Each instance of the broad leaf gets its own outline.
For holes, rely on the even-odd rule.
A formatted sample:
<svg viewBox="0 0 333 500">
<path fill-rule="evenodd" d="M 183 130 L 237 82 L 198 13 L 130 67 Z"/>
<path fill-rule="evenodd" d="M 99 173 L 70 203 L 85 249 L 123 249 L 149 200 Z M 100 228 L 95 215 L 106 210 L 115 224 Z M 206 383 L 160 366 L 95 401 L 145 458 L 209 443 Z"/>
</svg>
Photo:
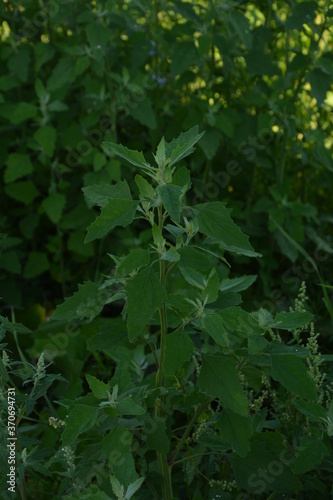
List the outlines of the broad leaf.
<svg viewBox="0 0 333 500">
<path fill-rule="evenodd" d="M 134 151 L 136 150 L 131 150 L 127 148 L 120 144 L 119 145 L 111 142 L 103 142 L 103 145 L 108 149 L 109 149 L 119 156 L 123 158 L 132 164 L 136 166 L 145 170 L 149 169 L 146 161 L 142 152 Z"/>
<path fill-rule="evenodd" d="M 244 234 L 236 224 L 232 220 L 230 216 L 231 209 L 227 209 L 223 203 L 219 202 L 213 202 L 196 205 L 192 207 L 197 219 L 200 232 L 206 235 L 214 238 L 229 246 L 237 248 L 240 252 L 243 250 L 252 252 L 253 249 L 248 240 L 248 236 Z"/>
<path fill-rule="evenodd" d="M 247 289 L 256 281 L 257 275 L 243 275 L 243 276 L 236 278 L 231 278 L 233 279 L 227 278 L 223 279 L 220 285 L 220 290 L 223 291 L 229 291 L 238 292 L 243 291 Z"/>
<path fill-rule="evenodd" d="M 105 183 L 86 187 L 82 189 L 86 198 L 91 204 L 95 204 L 101 207 L 105 207 L 110 199 L 115 199 L 113 198 L 130 200 L 132 199 L 129 187 L 126 180 L 117 183 L 113 185 Z"/>
<path fill-rule="evenodd" d="M 205 331 L 211 336 L 215 343 L 223 347 L 228 347 L 230 344 L 226 330 L 225 330 L 222 318 L 219 314 L 209 314 L 204 317 L 202 321 L 202 326 Z"/>
<path fill-rule="evenodd" d="M 223 405 L 236 413 L 244 416 L 248 416 L 248 403 L 244 392 L 238 377 L 235 361 L 225 356 L 211 355 L 203 355 L 202 360 L 202 364 L 198 381 L 198 385 L 201 390 L 214 397 L 218 397 Z"/>
<path fill-rule="evenodd" d="M 237 454 L 242 457 L 245 457 L 250 450 L 250 439 L 253 433 L 252 429 L 251 420 L 247 417 L 235 413 L 229 409 L 225 408 L 216 425 L 222 439 L 228 441 Z"/>
<path fill-rule="evenodd" d="M 320 464 L 324 458 L 330 454 L 327 448 L 320 439 L 312 436 L 303 436 L 300 441 L 300 445 L 298 450 L 296 456 L 293 466 L 294 473 L 299 474 L 303 474 L 307 472 L 317 468 Z"/>
<path fill-rule="evenodd" d="M 98 285 L 89 281 L 78 285 L 78 291 L 71 297 L 67 297 L 63 303 L 57 306 L 56 311 L 52 314 L 51 319 L 56 320 L 66 320 L 70 321 L 76 319 L 91 318 L 97 316 L 102 309 L 105 303 L 105 293 L 99 292 Z"/>
<path fill-rule="evenodd" d="M 128 199 L 110 199 L 106 206 L 102 208 L 100 216 L 88 227 L 88 233 L 84 243 L 87 243 L 104 236 L 111 230 L 117 226 L 125 227 L 133 221 L 134 217 L 139 201 L 135 201 Z"/>
<path fill-rule="evenodd" d="M 165 143 L 165 154 L 167 159 L 171 159 L 169 165 L 170 167 L 182 159 L 188 156 L 195 150 L 193 146 L 200 140 L 204 133 L 198 134 L 199 129 L 197 125 L 186 132 L 181 134 L 178 138 L 173 140 L 169 143 Z"/>
<path fill-rule="evenodd" d="M 156 191 L 161 199 L 165 208 L 169 214 L 172 220 L 178 223 L 180 222 L 181 200 L 182 192 L 182 188 L 179 186 L 171 184 L 164 184 L 157 187 Z"/>
<path fill-rule="evenodd" d="M 150 320 L 157 309 L 162 306 L 167 296 L 165 288 L 163 287 L 152 268 L 150 267 L 140 272 L 128 281 L 126 286 L 127 296 L 127 308 L 128 320 L 127 324 L 128 330 L 129 340 L 132 341 L 140 335 L 144 330 L 146 325 Z"/>
<path fill-rule="evenodd" d="M 304 399 L 309 400 L 314 400 L 317 395 L 316 387 L 314 382 L 307 373 L 306 367 L 302 361 L 297 355 L 291 354 L 275 354 L 271 353 L 272 373 L 273 379 L 281 383 L 285 388 Z"/>
<path fill-rule="evenodd" d="M 129 255 L 126 256 L 121 262 L 117 268 L 116 273 L 116 277 L 122 277 L 129 274 L 140 267 L 149 265 L 150 261 L 150 255 L 148 251 L 143 249 L 135 249 L 130 251 Z"/>
<path fill-rule="evenodd" d="M 311 313 L 306 311 L 302 312 L 296 311 L 284 312 L 284 311 L 277 314 L 274 319 L 274 323 L 272 327 L 285 330 L 291 330 L 308 325 L 312 321 L 315 316 Z"/>
<path fill-rule="evenodd" d="M 93 394 L 97 399 L 106 400 L 108 399 L 108 394 L 110 391 L 110 384 L 107 384 L 99 380 L 95 377 L 91 375 L 87 374 L 86 379 L 90 388 L 93 393 Z"/>
<path fill-rule="evenodd" d="M 173 332 L 167 335 L 166 339 L 165 348 L 165 355 L 164 372 L 167 377 L 171 376 L 178 372 L 186 362 L 190 359 L 192 354 L 194 350 L 194 345 L 187 333 L 183 330 L 181 331 Z"/>
</svg>

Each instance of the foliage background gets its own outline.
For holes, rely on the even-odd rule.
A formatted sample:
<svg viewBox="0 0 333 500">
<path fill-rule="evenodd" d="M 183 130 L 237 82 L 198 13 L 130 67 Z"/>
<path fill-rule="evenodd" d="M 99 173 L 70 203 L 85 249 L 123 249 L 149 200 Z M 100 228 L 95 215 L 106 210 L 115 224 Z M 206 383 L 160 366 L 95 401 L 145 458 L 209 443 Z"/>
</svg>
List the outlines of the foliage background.
<svg viewBox="0 0 333 500">
<path fill-rule="evenodd" d="M 77 284 L 89 279 L 96 280 L 112 268 L 107 252 L 118 255 L 142 244 L 147 236 L 143 228 L 115 230 L 100 243 L 83 244 L 86 226 L 95 219 L 96 211 L 83 198 L 81 187 L 124 179 L 133 184 L 134 168 L 122 164 L 103 149 L 102 140 L 111 140 L 142 151 L 154 150 L 162 134 L 168 140 L 195 125 L 206 132 L 190 162 L 193 184 L 190 203 L 218 200 L 227 201 L 239 225 L 251 238 L 252 245 L 264 257 L 251 260 L 243 256 L 232 258 L 234 275 L 258 274 L 257 282 L 244 295 L 244 308 L 250 311 L 263 306 L 272 311 L 289 309 L 303 279 L 307 282 L 310 305 L 322 334 L 323 349 L 330 353 L 332 309 L 329 288 L 324 302 L 321 284 L 332 284 L 332 147 L 333 10 L 328 1 L 171 1 L 161 0 L 95 1 L 51 0 L 47 2 L 6 0 L 1 6 L 0 81 L 0 164 L 2 181 L 0 188 L 0 290 L 2 314 L 37 330 L 34 336 L 22 336 L 21 347 L 27 357 L 38 356 L 46 347 L 55 372 L 64 374 L 69 383 L 59 382 L 54 394 L 74 398 L 82 393 L 85 383 L 79 376 L 84 367 L 96 368 L 100 363 L 85 348 L 90 326 L 85 326 L 86 336 L 74 336 L 65 347 L 61 340 L 62 331 L 54 330 L 45 322 L 57 304 L 77 289 Z M 115 305 L 104 308 L 103 316 L 116 316 L 119 311 Z M 319 268 L 314 272 L 309 256 Z M 13 340 L 11 350 L 17 349 Z"/>
</svg>

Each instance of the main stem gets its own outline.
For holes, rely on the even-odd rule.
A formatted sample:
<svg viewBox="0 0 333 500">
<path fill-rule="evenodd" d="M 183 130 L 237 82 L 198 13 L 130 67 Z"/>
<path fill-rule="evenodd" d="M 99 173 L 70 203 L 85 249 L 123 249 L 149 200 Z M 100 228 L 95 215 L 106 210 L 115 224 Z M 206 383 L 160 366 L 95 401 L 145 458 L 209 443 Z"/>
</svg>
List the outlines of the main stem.
<svg viewBox="0 0 333 500">
<path fill-rule="evenodd" d="M 159 307 L 160 325 L 160 350 L 159 365 L 157 379 L 157 387 L 164 387 L 164 370 L 165 348 L 165 344 L 167 332 L 166 313 L 165 303 L 160 309 Z M 162 477 L 162 488 L 161 486 L 163 500 L 172 500 L 173 496 L 172 492 L 171 469 L 168 464 L 167 456 L 165 453 L 157 452 L 157 460 L 160 473 Z M 162 285 L 165 286 L 165 264 L 163 260 L 160 260 L 160 280 Z M 158 418 L 163 417 L 163 400 L 161 404 L 156 405 L 155 416 Z M 162 230 L 163 224 L 162 206 L 158 206 L 158 212 L 159 226 Z"/>
</svg>

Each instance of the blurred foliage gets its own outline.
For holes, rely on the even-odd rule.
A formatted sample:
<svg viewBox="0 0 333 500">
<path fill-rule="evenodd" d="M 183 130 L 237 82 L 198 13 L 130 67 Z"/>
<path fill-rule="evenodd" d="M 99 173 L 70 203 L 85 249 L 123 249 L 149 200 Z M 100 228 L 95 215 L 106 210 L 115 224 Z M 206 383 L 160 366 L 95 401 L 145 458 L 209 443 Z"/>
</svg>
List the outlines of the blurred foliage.
<svg viewBox="0 0 333 500">
<path fill-rule="evenodd" d="M 253 2 L 245 0 L 202 0 L 197 2 L 172 0 L 83 1 L 67 0 L 5 0 L 0 7 L 0 164 L 2 180 L 0 187 L 0 291 L 2 315 L 9 316 L 14 312 L 17 320 L 37 332 L 19 338 L 25 356 L 38 356 L 46 350 L 48 360 L 54 362 L 54 372 L 63 374 L 67 382 L 55 382 L 52 398 L 80 396 L 86 381 L 79 376 L 86 363 L 98 372 L 108 373 L 108 366 L 93 349 L 86 351 L 87 343 L 99 327 L 91 325 L 63 327 L 45 322 L 58 303 L 77 289 L 77 284 L 88 280 L 97 281 L 113 267 L 107 253 L 119 256 L 146 243 L 148 236 L 144 225 L 114 231 L 102 240 L 84 244 L 87 226 L 95 220 L 96 208 L 83 197 L 82 188 L 125 178 L 133 188 L 135 168 L 130 165 L 125 168 L 102 144 L 104 140 L 125 144 L 130 148 L 146 151 L 154 150 L 162 134 L 169 140 L 195 125 L 206 132 L 190 162 L 183 162 L 190 167 L 193 185 L 188 197 L 190 204 L 208 201 L 227 201 L 243 231 L 250 235 L 252 246 L 264 257 L 251 260 L 245 256 L 232 256 L 233 277 L 258 274 L 257 282 L 243 294 L 243 308 L 250 311 L 264 307 L 272 314 L 289 308 L 303 280 L 307 282 L 311 305 L 328 351 L 331 347 L 332 291 L 327 285 L 332 285 L 332 202 L 333 10 L 329 1 L 270 0 Z M 105 305 L 103 317 L 117 316 L 118 303 Z M 18 345 L 10 338 L 9 347 L 18 356 Z"/>
</svg>

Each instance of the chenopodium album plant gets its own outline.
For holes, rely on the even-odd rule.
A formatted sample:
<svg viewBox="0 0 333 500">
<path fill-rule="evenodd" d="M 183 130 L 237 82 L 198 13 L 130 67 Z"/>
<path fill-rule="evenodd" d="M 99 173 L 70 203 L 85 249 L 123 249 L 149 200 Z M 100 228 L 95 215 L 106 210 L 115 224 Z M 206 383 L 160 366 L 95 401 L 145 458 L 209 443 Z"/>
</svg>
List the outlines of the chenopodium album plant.
<svg viewBox="0 0 333 500">
<path fill-rule="evenodd" d="M 303 346 L 301 336 L 314 316 L 301 307 L 272 316 L 264 309 L 251 313 L 242 309 L 240 292 L 248 288 L 257 277 L 252 275 L 229 278 L 228 252 L 250 257 L 259 256 L 252 248 L 247 237 L 233 221 L 224 203 L 217 201 L 190 206 L 186 204 L 186 194 L 191 185 L 189 169 L 177 164 L 191 153 L 202 135 L 196 126 L 169 143 L 162 139 L 154 156 L 156 166 L 149 165 L 142 153 L 113 143 L 105 143 L 105 147 L 139 169 L 135 179 L 138 193 L 134 200 L 126 180 L 111 185 L 101 184 L 82 189 L 87 201 L 100 207 L 100 214 L 88 229 L 86 242 L 105 237 L 116 226 L 126 226 L 135 221 L 151 230 L 151 240 L 122 257 L 110 255 L 114 264 L 112 273 L 101 283 L 86 282 L 54 312 L 53 319 L 93 322 L 107 303 L 123 304 L 121 318 L 101 318 L 100 329 L 87 340 L 88 349 L 101 361 L 98 350 L 110 363 L 110 376 L 103 380 L 89 373 L 85 376 L 91 392 L 75 401 L 64 401 L 68 414 L 62 436 L 63 448 L 68 456 L 73 498 L 85 498 L 84 494 L 104 494 L 109 498 L 224 498 L 235 498 L 239 492 L 267 498 L 267 492 L 289 493 L 315 490 L 317 498 L 328 493 L 324 480 L 332 464 L 329 438 L 332 434 L 330 399 L 316 370 L 319 365 L 315 343 Z M 282 335 L 287 335 L 288 342 L 282 342 Z"/>
</svg>

